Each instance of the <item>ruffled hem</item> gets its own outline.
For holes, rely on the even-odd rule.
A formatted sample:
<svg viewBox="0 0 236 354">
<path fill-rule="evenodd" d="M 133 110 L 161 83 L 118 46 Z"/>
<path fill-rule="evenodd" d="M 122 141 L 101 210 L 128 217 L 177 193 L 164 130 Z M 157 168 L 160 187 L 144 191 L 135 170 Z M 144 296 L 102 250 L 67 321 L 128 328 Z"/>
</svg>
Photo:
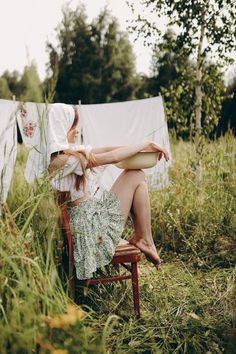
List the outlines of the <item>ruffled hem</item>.
<svg viewBox="0 0 236 354">
<path fill-rule="evenodd" d="M 93 277 L 93 273 L 98 269 L 110 263 L 114 255 L 116 247 L 121 238 L 124 226 L 124 219 L 121 213 L 119 201 L 113 192 L 105 191 L 100 199 L 88 199 L 76 206 L 68 209 L 69 211 L 71 231 L 73 236 L 74 248 L 74 261 L 76 273 L 78 279 L 88 279 Z"/>
</svg>

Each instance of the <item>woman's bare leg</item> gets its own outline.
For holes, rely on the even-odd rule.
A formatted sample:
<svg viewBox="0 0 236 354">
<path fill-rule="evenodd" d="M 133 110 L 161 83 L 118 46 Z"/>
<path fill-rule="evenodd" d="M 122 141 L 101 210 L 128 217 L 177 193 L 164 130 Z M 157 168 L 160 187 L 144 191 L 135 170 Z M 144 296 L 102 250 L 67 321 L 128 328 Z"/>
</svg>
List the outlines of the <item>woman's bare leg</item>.
<svg viewBox="0 0 236 354">
<path fill-rule="evenodd" d="M 151 228 L 151 212 L 149 196 L 147 183 L 143 181 L 137 188 L 135 192 L 132 206 L 131 213 L 134 225 L 134 233 L 132 237 L 129 242 L 138 246 L 141 250 L 145 248 L 151 253 L 151 257 L 146 257 L 150 260 L 159 268 L 160 266 L 160 259 L 157 253 L 155 245 L 153 241 L 152 233 Z M 142 236 L 146 234 L 146 237 Z"/>
<path fill-rule="evenodd" d="M 151 217 L 149 195 L 145 176 L 142 170 L 124 170 L 113 185 L 111 189 L 120 201 L 120 207 L 126 221 L 131 210 L 134 223 L 135 235 L 129 242 L 136 245 L 146 256 L 147 258 L 159 268 L 160 264 L 160 260 L 153 241 L 151 229 Z"/>
</svg>

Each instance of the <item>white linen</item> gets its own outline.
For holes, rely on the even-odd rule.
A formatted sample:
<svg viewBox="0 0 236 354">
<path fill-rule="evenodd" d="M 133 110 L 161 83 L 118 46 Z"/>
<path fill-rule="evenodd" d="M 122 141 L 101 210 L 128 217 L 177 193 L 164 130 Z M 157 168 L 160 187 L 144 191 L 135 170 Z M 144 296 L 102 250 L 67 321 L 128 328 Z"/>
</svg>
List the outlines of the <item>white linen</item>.
<svg viewBox="0 0 236 354">
<path fill-rule="evenodd" d="M 25 146 L 30 150 L 29 153 L 24 174 L 27 181 L 30 183 L 39 178 L 43 177 L 50 162 L 50 156 L 53 152 L 66 149 L 78 149 L 80 146 L 80 134 L 78 134 L 75 144 L 68 144 L 66 136 L 68 131 L 73 124 L 74 116 L 74 110 L 72 106 L 60 103 L 50 104 L 51 105 L 26 102 L 23 105 L 18 113 L 17 118 L 19 126 Z"/>
<path fill-rule="evenodd" d="M 21 134 L 23 142 L 25 146 L 29 151 L 28 157 L 24 173 L 26 180 L 30 183 L 35 179 L 43 176 L 47 167 L 47 156 L 46 133 L 47 117 L 49 106 L 46 104 L 28 102 L 24 103 L 19 103 L 19 108 L 17 114 L 17 120 L 18 124 Z"/>
<path fill-rule="evenodd" d="M 16 119 L 15 115 L 17 107 L 17 103 L 15 101 L 5 100 L 0 100 L 0 202 L 2 203 L 6 201 L 15 163 L 17 148 L 17 138 Z"/>
<path fill-rule="evenodd" d="M 47 135 L 48 159 L 50 162 L 50 157 L 52 153 L 65 150 L 70 148 L 70 145 L 67 139 L 67 134 L 69 130 L 72 126 L 74 121 L 75 115 L 75 111 L 73 107 L 69 105 L 59 103 L 57 104 L 53 104 L 50 108 L 48 116 Z"/>
<path fill-rule="evenodd" d="M 83 136 L 83 140 L 84 144 L 89 144 L 95 147 L 123 145 L 139 143 L 149 140 L 153 140 L 158 144 L 170 151 L 167 123 L 165 117 L 162 96 L 152 98 L 125 102 L 104 104 L 82 105 L 79 106 L 79 111 L 82 118 Z M 144 170 L 148 178 L 150 186 L 155 189 L 160 189 L 168 185 L 168 170 L 169 164 L 163 159 L 153 168 Z M 122 171 L 114 166 L 110 165 L 105 167 L 98 172 L 98 182 L 102 189 L 109 190 L 117 177 Z"/>
</svg>

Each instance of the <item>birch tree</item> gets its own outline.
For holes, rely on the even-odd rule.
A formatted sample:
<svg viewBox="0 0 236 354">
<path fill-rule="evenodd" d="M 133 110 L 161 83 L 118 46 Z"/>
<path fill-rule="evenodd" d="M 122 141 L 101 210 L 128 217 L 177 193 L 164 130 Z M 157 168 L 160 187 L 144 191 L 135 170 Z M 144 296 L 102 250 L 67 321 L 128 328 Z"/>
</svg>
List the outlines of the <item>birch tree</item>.
<svg viewBox="0 0 236 354">
<path fill-rule="evenodd" d="M 196 182 L 199 187 L 201 180 L 201 163 L 202 141 L 201 137 L 202 129 L 201 120 L 202 112 L 203 84 L 202 75 L 203 67 L 208 57 L 217 61 L 218 65 L 225 65 L 231 62 L 230 55 L 235 48 L 236 40 L 236 0 L 141 0 L 142 4 L 156 15 L 156 21 L 151 22 L 142 15 L 138 15 L 137 21 L 133 24 L 132 28 L 147 39 L 153 34 L 160 36 L 161 32 L 158 25 L 158 19 L 163 16 L 166 16 L 168 20 L 168 26 L 176 26 L 178 33 L 177 39 L 180 46 L 184 47 L 189 55 L 193 56 L 196 62 L 195 77 L 195 135 L 196 157 Z M 129 3 L 132 9 L 135 10 L 134 2 L 130 1 Z"/>
</svg>

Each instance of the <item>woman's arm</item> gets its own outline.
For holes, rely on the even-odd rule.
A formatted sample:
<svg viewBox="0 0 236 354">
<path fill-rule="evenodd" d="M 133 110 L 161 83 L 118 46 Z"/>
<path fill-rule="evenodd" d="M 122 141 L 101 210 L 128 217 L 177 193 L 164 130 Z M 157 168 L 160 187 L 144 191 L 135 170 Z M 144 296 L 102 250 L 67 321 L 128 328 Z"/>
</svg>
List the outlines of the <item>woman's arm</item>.
<svg viewBox="0 0 236 354">
<path fill-rule="evenodd" d="M 169 160 L 169 156 L 166 150 L 157 145 L 156 143 L 147 141 L 141 144 L 138 144 L 120 147 L 114 150 L 108 152 L 102 153 L 94 154 L 95 156 L 97 165 L 113 164 L 132 156 L 138 152 L 149 149 L 147 150 L 151 151 L 156 152 L 161 152 L 161 158 L 163 155 L 167 162 Z"/>
<path fill-rule="evenodd" d="M 94 148 L 90 151 L 95 154 L 99 154 L 112 151 L 113 150 L 117 149 L 123 146 L 109 146 L 107 147 L 102 147 Z"/>
</svg>

